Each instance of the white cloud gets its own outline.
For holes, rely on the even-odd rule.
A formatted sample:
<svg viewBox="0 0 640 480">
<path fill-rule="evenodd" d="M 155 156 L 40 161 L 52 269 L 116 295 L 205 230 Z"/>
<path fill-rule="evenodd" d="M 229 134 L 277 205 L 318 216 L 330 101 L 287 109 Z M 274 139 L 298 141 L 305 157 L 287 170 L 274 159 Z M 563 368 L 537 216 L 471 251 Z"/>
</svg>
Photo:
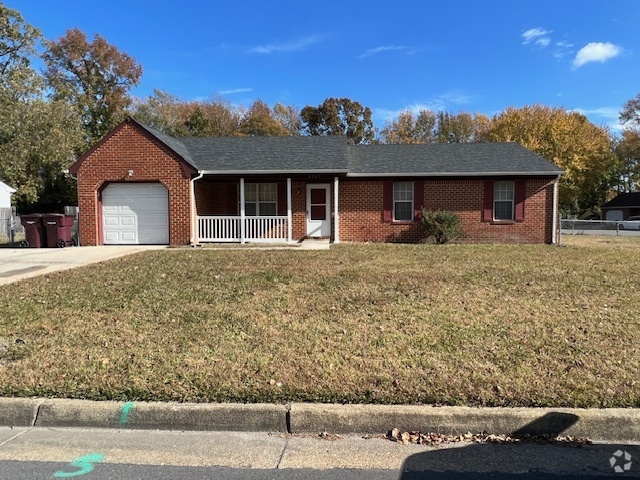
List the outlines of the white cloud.
<svg viewBox="0 0 640 480">
<path fill-rule="evenodd" d="M 286 53 L 303 50 L 312 45 L 321 42 L 324 38 L 318 35 L 314 35 L 283 43 L 272 43 L 264 45 L 259 45 L 254 47 L 249 50 L 250 53 L 266 54 L 277 53 Z"/>
<path fill-rule="evenodd" d="M 405 111 L 410 111 L 414 114 L 418 114 L 422 110 L 429 110 L 436 111 L 431 103 L 414 103 L 395 110 L 390 109 L 378 108 L 373 108 L 375 116 L 385 122 L 398 117 L 399 114 Z"/>
<path fill-rule="evenodd" d="M 523 44 L 528 44 L 532 42 L 545 48 L 551 41 L 547 34 L 553 33 L 542 28 L 534 28 L 526 31 L 522 33 L 521 37 L 524 39 Z"/>
<path fill-rule="evenodd" d="M 547 37 L 542 37 L 535 40 L 535 42 L 536 44 L 541 46 L 544 47 L 548 46 L 551 42 L 551 39 Z"/>
<path fill-rule="evenodd" d="M 590 118 L 590 120 L 597 124 L 601 124 L 603 123 L 613 130 L 621 131 L 623 127 L 620 123 L 619 117 L 620 111 L 620 107 L 601 107 L 589 109 L 577 108 L 573 111 L 575 111 L 584 115 Z"/>
<path fill-rule="evenodd" d="M 243 93 L 251 92 L 255 89 L 251 88 L 236 88 L 234 89 L 222 90 L 218 92 L 221 95 L 228 95 L 232 94 Z"/>
<path fill-rule="evenodd" d="M 472 96 L 461 91 L 461 90 L 454 89 L 443 93 L 426 101 L 412 103 L 395 110 L 380 108 L 375 108 L 374 111 L 376 117 L 384 122 L 397 117 L 401 112 L 409 110 L 416 115 L 421 110 L 430 110 L 434 112 L 443 111 L 451 111 L 453 106 L 458 106 L 471 103 Z"/>
<path fill-rule="evenodd" d="M 373 56 L 383 52 L 394 51 L 409 50 L 409 47 L 405 46 L 400 46 L 391 45 L 387 46 L 381 46 L 367 50 L 357 58 L 365 58 Z"/>
<path fill-rule="evenodd" d="M 595 62 L 599 62 L 603 63 L 612 58 L 619 56 L 622 52 L 621 48 L 609 42 L 604 43 L 600 42 L 593 42 L 588 44 L 579 50 L 572 64 L 574 70 L 588 63 Z"/>
<path fill-rule="evenodd" d="M 572 53 L 573 44 L 566 41 L 559 41 L 555 42 L 552 55 L 556 58 L 560 59 L 564 57 L 568 54 Z"/>
</svg>

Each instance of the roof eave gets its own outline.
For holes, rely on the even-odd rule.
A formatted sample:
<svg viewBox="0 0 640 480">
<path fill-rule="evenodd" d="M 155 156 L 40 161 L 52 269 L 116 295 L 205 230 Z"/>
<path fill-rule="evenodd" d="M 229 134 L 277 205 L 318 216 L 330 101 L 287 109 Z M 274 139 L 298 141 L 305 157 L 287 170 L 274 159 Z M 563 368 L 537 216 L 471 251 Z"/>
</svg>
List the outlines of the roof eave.
<svg viewBox="0 0 640 480">
<path fill-rule="evenodd" d="M 355 172 L 347 173 L 347 177 L 361 178 L 368 177 L 404 177 L 408 176 L 423 177 L 475 177 L 498 176 L 530 176 L 557 177 L 565 174 L 565 171 L 537 171 L 533 172 L 529 171 L 511 172 L 505 171 L 501 172 L 496 172 L 390 172 L 386 173 L 374 172 L 367 173 L 359 172 Z"/>
<path fill-rule="evenodd" d="M 207 175 L 258 175 L 281 174 L 348 174 L 348 169 L 316 169 L 312 170 L 308 169 L 302 169 L 300 170 L 201 170 L 198 172 Z"/>
</svg>

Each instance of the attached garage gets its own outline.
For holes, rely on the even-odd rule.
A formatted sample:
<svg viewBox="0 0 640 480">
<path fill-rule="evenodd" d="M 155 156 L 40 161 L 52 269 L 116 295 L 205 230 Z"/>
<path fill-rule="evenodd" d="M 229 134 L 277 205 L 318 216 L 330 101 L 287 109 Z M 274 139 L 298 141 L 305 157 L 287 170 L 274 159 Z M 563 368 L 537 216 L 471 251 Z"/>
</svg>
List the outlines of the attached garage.
<svg viewBox="0 0 640 480">
<path fill-rule="evenodd" d="M 607 210 L 606 213 L 606 218 L 604 219 L 611 221 L 622 221 L 623 219 L 623 211 L 621 210 Z"/>
<path fill-rule="evenodd" d="M 105 187 L 102 193 L 102 214 L 103 242 L 107 245 L 140 244 L 169 244 L 169 206 L 167 189 L 161 183 L 112 183 Z"/>
</svg>

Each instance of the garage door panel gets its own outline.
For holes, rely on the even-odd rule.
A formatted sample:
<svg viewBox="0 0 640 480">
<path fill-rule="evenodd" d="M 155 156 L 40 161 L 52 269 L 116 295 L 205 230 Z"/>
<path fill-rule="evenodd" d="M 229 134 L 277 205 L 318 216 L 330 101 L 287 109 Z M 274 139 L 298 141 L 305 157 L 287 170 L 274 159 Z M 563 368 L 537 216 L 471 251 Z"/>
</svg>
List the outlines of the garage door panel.
<svg viewBox="0 0 640 480">
<path fill-rule="evenodd" d="M 153 216 L 149 215 L 147 216 L 143 216 L 138 219 L 138 225 L 146 227 L 159 227 L 161 228 L 167 226 L 168 224 L 166 217 Z"/>
<path fill-rule="evenodd" d="M 168 214 L 168 191 L 162 184 L 111 184 L 105 188 L 102 194 L 104 240 L 104 244 L 165 244 L 169 243 Z"/>
<path fill-rule="evenodd" d="M 119 218 L 120 222 L 120 226 L 135 226 L 136 222 L 136 218 L 135 216 L 127 215 L 121 215 Z"/>
</svg>

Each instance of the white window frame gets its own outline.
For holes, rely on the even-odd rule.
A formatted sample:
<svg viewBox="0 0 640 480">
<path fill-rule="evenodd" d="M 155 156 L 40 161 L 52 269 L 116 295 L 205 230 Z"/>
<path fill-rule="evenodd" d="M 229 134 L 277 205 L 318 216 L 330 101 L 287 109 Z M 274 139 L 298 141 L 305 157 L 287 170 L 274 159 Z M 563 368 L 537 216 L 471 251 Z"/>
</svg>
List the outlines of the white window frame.
<svg viewBox="0 0 640 480">
<path fill-rule="evenodd" d="M 414 182 L 410 181 L 404 182 L 393 182 L 393 222 L 410 222 L 414 220 L 414 201 L 415 197 L 414 192 Z M 410 204 L 410 218 L 404 219 L 398 219 L 396 213 L 396 208 L 398 204 Z M 404 198 L 396 199 L 403 193 L 405 197 L 407 193 L 410 193 L 410 199 Z M 409 185 L 409 189 L 405 188 Z"/>
<path fill-rule="evenodd" d="M 498 181 L 494 181 L 493 188 L 493 221 L 515 221 L 515 181 L 511 180 L 500 180 Z M 506 204 L 510 204 L 510 218 L 496 218 L 496 208 L 497 204 Z"/>
<path fill-rule="evenodd" d="M 266 217 L 277 216 L 278 212 L 278 203 L 277 199 L 278 193 L 277 183 L 245 183 L 245 215 L 247 216 Z M 271 191 L 269 192 L 273 194 L 273 200 L 265 200 L 261 198 L 264 192 L 261 191 L 262 187 L 266 187 L 267 185 Z M 275 213 L 268 215 L 263 215 L 261 211 L 263 206 L 268 204 L 273 204 Z M 247 205 L 251 204 L 254 205 L 254 214 L 247 213 Z M 249 198 L 254 198 L 253 200 L 249 200 Z"/>
</svg>

